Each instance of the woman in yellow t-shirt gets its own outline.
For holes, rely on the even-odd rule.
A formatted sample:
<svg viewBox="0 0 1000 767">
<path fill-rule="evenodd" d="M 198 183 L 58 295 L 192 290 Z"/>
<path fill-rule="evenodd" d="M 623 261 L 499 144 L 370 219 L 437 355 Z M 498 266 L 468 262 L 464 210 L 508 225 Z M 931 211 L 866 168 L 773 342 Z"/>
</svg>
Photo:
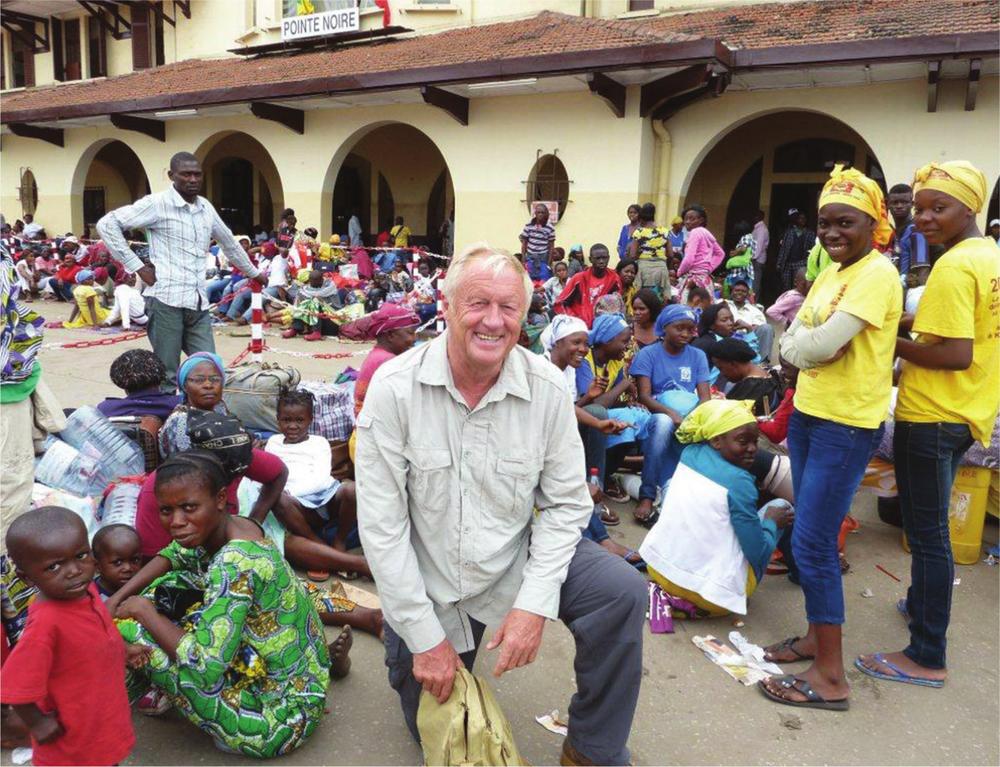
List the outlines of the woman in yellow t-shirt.
<svg viewBox="0 0 1000 767">
<path fill-rule="evenodd" d="M 90 270 L 81 270 L 75 277 L 76 286 L 73 290 L 73 296 L 76 304 L 69 320 L 63 323 L 64 328 L 100 327 L 109 314 L 108 310 L 101 305 L 98 293 L 94 286 L 94 272 Z"/>
<path fill-rule="evenodd" d="M 779 663 L 810 659 L 814 662 L 804 673 L 769 678 L 759 686 L 766 697 L 783 704 L 846 711 L 849 690 L 843 665 L 841 638 L 845 618 L 842 581 L 837 548 L 838 533 L 882 432 L 890 398 L 895 340 L 902 308 L 902 290 L 895 267 L 872 246 L 886 244 L 890 234 L 882 192 L 876 183 L 857 171 L 837 165 L 819 198 L 818 237 L 835 264 L 820 274 L 780 344 L 782 356 L 800 369 L 788 439 L 796 503 L 796 518 L 792 533 L 792 549 L 805 599 L 808 633 L 767 647 L 767 659 Z"/>
<path fill-rule="evenodd" d="M 982 235 L 975 221 L 988 195 L 985 175 L 965 161 L 925 165 L 915 175 L 915 226 L 931 245 L 943 245 L 947 250 L 935 263 L 915 316 L 904 320 L 918 336 L 916 340 L 898 339 L 895 351 L 904 361 L 895 413 L 894 447 L 896 476 L 904 526 L 912 552 L 911 585 L 902 607 L 909 616 L 910 642 L 903 651 L 860 656 L 854 663 L 861 671 L 881 679 L 939 688 L 947 676 L 945 651 L 954 573 L 948 516 L 950 492 L 959 461 L 975 439 L 988 446 L 1000 403 L 1000 268 L 996 246 Z"/>
</svg>

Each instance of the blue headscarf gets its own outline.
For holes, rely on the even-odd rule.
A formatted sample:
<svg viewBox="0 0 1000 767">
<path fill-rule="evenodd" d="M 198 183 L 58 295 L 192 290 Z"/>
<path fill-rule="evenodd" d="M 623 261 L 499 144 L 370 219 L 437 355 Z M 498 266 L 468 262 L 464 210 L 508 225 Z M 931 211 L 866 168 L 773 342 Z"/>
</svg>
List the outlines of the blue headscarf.
<svg viewBox="0 0 1000 767">
<path fill-rule="evenodd" d="M 187 357 L 178 369 L 177 378 L 179 388 L 183 391 L 186 380 L 191 371 L 199 364 L 205 362 L 210 362 L 216 367 L 225 385 L 225 368 L 222 359 L 219 355 L 209 352 L 198 352 Z"/>
<path fill-rule="evenodd" d="M 90 270 L 84 269 L 77 273 L 74 279 L 76 284 L 81 284 L 85 281 L 94 278 L 94 272 Z"/>
<path fill-rule="evenodd" d="M 591 346 L 606 343 L 610 341 L 630 327 L 622 314 L 616 313 L 599 315 L 594 319 L 592 328 L 589 334 L 588 340 Z"/>
<path fill-rule="evenodd" d="M 676 322 L 688 320 L 692 322 L 696 322 L 695 312 L 689 307 L 678 304 L 668 304 L 660 313 L 655 323 L 654 330 L 657 337 L 662 337 L 667 326 Z"/>
</svg>

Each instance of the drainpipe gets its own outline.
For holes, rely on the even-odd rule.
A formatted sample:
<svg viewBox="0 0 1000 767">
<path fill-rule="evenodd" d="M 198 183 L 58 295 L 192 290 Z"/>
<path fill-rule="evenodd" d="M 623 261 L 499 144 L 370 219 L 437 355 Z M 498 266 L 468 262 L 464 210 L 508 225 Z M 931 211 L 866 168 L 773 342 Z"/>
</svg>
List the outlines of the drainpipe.
<svg viewBox="0 0 1000 767">
<path fill-rule="evenodd" d="M 672 146 L 672 141 L 664 121 L 653 119 L 651 123 L 658 145 L 658 162 L 654 178 L 654 190 L 656 194 L 656 206 L 660 223 L 667 222 L 667 206 L 669 201 L 668 186 Z"/>
</svg>

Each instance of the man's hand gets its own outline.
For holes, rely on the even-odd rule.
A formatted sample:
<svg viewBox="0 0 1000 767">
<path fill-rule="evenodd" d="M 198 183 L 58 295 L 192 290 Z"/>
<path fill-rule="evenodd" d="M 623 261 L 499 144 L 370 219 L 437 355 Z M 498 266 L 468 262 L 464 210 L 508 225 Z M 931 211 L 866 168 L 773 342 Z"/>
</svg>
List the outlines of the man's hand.
<svg viewBox="0 0 1000 767">
<path fill-rule="evenodd" d="M 157 280 L 155 267 L 152 263 L 148 263 L 138 269 L 137 274 L 147 286 L 155 285 Z"/>
<path fill-rule="evenodd" d="M 833 356 L 826 360 L 821 363 L 823 365 L 828 365 L 833 363 L 837 361 L 842 358 L 846 354 L 850 347 L 851 343 L 850 341 L 840 348 Z"/>
<path fill-rule="evenodd" d="M 435 697 L 439 703 L 444 704 L 451 695 L 456 671 L 462 666 L 462 662 L 449 640 L 445 639 L 429 651 L 413 654 L 413 675 L 423 688 Z"/>
<path fill-rule="evenodd" d="M 494 676 L 498 678 L 507 671 L 527 665 L 534 661 L 540 645 L 545 622 L 545 617 L 513 607 L 488 644 L 486 650 L 492 650 L 501 646 L 501 652 L 493 672 Z"/>
<path fill-rule="evenodd" d="M 54 712 L 40 716 L 30 729 L 32 737 L 39 743 L 47 743 L 53 741 L 65 733 L 59 722 Z"/>
<path fill-rule="evenodd" d="M 619 434 L 629 427 L 629 424 L 615 419 L 607 419 L 599 421 L 599 430 L 606 435 L 614 435 Z"/>
<path fill-rule="evenodd" d="M 901 316 L 899 322 L 899 329 L 908 333 L 912 331 L 913 323 L 916 315 L 912 313 L 904 313 Z"/>
</svg>

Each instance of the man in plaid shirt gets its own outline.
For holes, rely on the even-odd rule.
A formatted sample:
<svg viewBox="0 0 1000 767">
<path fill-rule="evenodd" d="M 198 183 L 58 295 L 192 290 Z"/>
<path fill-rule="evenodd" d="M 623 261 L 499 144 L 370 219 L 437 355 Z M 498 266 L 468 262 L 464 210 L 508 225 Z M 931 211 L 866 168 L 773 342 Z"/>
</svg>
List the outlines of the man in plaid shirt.
<svg viewBox="0 0 1000 767">
<path fill-rule="evenodd" d="M 168 176 L 173 184 L 166 191 L 146 196 L 134 203 L 108 213 L 97 223 L 97 229 L 112 255 L 130 271 L 137 273 L 147 287 L 144 292 L 148 322 L 148 334 L 153 350 L 165 365 L 167 372 L 164 388 L 173 391 L 176 387 L 176 374 L 182 350 L 187 356 L 202 351 L 215 352 L 206 291 L 205 263 L 211 239 L 217 241 L 228 260 L 250 278 L 258 278 L 259 272 L 210 202 L 200 195 L 204 175 L 199 161 L 192 153 L 180 152 L 171 158 Z M 130 248 L 124 234 L 131 229 L 145 229 L 149 235 L 149 262 L 144 262 Z"/>
</svg>

